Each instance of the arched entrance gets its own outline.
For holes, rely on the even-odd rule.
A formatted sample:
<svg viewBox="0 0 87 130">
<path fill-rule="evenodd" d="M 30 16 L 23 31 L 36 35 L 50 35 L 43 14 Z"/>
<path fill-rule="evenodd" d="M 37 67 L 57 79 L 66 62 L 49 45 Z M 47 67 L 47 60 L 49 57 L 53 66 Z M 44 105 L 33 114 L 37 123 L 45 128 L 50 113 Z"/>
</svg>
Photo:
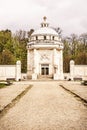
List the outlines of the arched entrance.
<svg viewBox="0 0 87 130">
<path fill-rule="evenodd" d="M 49 75 L 49 64 L 41 64 L 41 75 Z"/>
</svg>

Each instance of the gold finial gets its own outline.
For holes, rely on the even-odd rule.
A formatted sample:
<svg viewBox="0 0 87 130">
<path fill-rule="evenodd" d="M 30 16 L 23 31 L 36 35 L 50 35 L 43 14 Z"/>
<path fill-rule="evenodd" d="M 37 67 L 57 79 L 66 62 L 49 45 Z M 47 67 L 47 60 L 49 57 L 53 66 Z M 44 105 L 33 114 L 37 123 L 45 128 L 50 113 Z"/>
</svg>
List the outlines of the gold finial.
<svg viewBox="0 0 87 130">
<path fill-rule="evenodd" d="M 46 21 L 47 17 L 45 16 L 44 15 L 43 20 Z"/>
</svg>

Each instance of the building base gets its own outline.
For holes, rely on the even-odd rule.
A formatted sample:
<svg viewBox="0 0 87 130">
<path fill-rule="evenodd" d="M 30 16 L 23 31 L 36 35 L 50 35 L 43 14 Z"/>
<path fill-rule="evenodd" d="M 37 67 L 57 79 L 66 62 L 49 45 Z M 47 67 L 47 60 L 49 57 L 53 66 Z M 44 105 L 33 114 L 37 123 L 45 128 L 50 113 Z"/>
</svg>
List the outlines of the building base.
<svg viewBox="0 0 87 130">
<path fill-rule="evenodd" d="M 57 80 L 63 80 L 64 78 L 64 76 L 62 75 L 54 74 L 54 78 L 52 79 Z"/>
<path fill-rule="evenodd" d="M 58 74 L 54 74 L 54 80 L 58 80 L 59 79 L 58 76 L 59 78 Z"/>
<path fill-rule="evenodd" d="M 32 76 L 32 80 L 37 80 L 37 74 L 33 73 Z"/>
</svg>

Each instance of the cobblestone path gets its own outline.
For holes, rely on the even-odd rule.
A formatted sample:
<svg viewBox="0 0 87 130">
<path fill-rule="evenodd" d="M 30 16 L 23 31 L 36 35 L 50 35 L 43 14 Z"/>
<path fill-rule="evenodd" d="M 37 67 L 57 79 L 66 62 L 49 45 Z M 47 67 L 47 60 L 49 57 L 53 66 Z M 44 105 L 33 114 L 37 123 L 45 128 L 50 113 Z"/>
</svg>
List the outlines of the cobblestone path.
<svg viewBox="0 0 87 130">
<path fill-rule="evenodd" d="M 74 96 L 68 93 L 62 88 L 58 85 L 58 82 L 33 82 L 34 85 L 25 96 L 21 98 L 19 102 L 4 115 L 0 120 L 0 130 L 87 130 L 87 107 L 83 105 L 83 103 L 82 102 L 77 100 Z"/>
</svg>

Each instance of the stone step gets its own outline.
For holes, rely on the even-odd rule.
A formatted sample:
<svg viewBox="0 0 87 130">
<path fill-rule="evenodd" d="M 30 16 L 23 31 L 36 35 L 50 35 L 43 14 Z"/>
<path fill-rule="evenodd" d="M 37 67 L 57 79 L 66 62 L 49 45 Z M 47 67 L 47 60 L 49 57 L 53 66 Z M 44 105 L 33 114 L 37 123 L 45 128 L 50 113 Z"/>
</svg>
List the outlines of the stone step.
<svg viewBox="0 0 87 130">
<path fill-rule="evenodd" d="M 51 75 L 40 75 L 39 74 L 38 79 L 53 79 L 53 76 Z"/>
</svg>

